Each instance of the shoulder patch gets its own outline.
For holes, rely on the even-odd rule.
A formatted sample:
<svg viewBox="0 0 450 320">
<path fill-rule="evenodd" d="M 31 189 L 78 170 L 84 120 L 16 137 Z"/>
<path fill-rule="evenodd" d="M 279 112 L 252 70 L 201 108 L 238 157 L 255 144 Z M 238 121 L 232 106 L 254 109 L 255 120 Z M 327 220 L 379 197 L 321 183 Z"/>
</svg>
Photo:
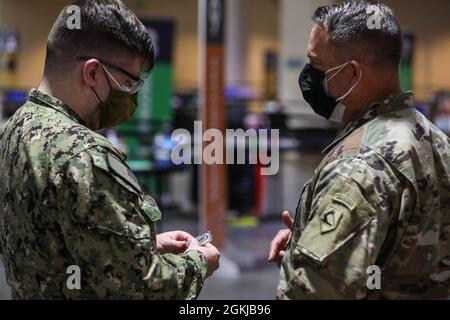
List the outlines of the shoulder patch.
<svg viewBox="0 0 450 320">
<path fill-rule="evenodd" d="M 138 181 L 138 180 L 129 167 L 124 164 L 124 163 L 111 153 L 108 153 L 107 156 L 108 165 L 112 172 L 113 172 L 140 192 L 142 192 L 142 190 Z"/>
<path fill-rule="evenodd" d="M 343 210 L 337 206 L 329 205 L 324 211 L 321 215 L 320 218 L 320 226 L 321 234 L 323 234 L 336 230 L 343 216 L 345 210 Z"/>
</svg>

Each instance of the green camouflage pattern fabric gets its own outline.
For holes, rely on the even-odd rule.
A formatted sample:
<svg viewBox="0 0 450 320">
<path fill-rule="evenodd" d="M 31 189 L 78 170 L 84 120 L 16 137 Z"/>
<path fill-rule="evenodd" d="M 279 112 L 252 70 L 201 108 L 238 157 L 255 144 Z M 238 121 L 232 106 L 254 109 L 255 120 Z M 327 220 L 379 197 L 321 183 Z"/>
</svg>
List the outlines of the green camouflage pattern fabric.
<svg viewBox="0 0 450 320">
<path fill-rule="evenodd" d="M 30 98 L 0 130 L 0 249 L 6 271 L 7 279 L 15 299 L 194 299 L 198 296 L 206 276 L 206 259 L 199 251 L 190 251 L 182 255 L 159 254 L 156 249 L 155 222 L 161 218 L 161 213 L 153 199 L 141 191 L 139 184 L 126 164 L 126 155 L 119 151 L 104 137 L 88 129 L 78 115 L 60 101 L 36 90 L 31 90 Z M 67 268 L 73 265 L 79 266 L 81 273 L 81 290 L 69 290 L 67 284 L 68 277 Z"/>
<path fill-rule="evenodd" d="M 293 230 L 282 263 L 277 295 L 278 299 L 447 299 L 450 294 L 450 139 L 417 111 L 412 93 L 400 93 L 372 104 L 342 130 L 335 141 L 324 151 L 326 155 L 310 182 L 305 185 L 296 211 Z M 377 288 L 369 285 L 373 274 L 371 266 L 378 266 L 381 271 L 381 286 Z"/>
</svg>

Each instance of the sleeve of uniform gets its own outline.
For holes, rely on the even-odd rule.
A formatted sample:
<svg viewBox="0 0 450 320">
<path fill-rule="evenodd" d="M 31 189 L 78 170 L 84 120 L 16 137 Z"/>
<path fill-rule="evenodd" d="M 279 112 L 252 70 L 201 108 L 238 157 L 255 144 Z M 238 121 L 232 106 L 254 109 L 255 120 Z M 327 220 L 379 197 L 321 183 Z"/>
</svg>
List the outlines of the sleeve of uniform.
<svg viewBox="0 0 450 320">
<path fill-rule="evenodd" d="M 294 270 L 293 274 L 285 276 L 290 280 L 286 298 L 299 299 L 364 299 L 370 289 L 376 289 L 376 279 L 369 277 L 379 270 L 372 266 L 376 265 L 382 247 L 395 216 L 395 209 L 398 205 L 398 195 L 401 191 L 401 185 L 394 174 L 390 175 L 372 168 L 363 159 L 355 158 L 336 161 L 324 167 L 319 177 L 314 193 L 311 212 L 308 217 L 308 222 L 297 242 L 292 244 L 290 261 L 294 268 L 285 270 Z"/>
<path fill-rule="evenodd" d="M 182 255 L 160 254 L 156 252 L 156 235 L 154 222 L 162 215 L 153 200 L 141 192 L 118 169 L 115 173 L 108 164 L 108 160 L 103 150 L 94 148 L 80 154 L 69 161 L 55 179 L 57 191 L 61 225 L 66 245 L 73 258 L 76 265 L 80 267 L 82 287 L 87 287 L 100 298 L 123 299 L 194 299 L 198 296 L 206 276 L 206 259 L 199 251 L 190 251 Z"/>
</svg>

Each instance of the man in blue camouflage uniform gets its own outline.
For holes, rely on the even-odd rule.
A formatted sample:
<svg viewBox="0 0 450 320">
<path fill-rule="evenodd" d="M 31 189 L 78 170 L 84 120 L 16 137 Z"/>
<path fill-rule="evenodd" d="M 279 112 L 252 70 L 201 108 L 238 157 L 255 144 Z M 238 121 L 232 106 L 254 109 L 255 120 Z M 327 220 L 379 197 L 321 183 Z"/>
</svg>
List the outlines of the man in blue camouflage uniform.
<svg viewBox="0 0 450 320">
<path fill-rule="evenodd" d="M 0 250 L 14 299 L 196 299 L 206 278 L 218 268 L 219 252 L 210 244 L 202 247 L 190 234 L 180 231 L 156 235 L 155 222 L 161 218 L 161 213 L 153 199 L 145 194 L 126 163 L 126 155 L 117 149 L 106 139 L 92 130 L 112 127 L 128 119 L 136 109 L 137 92 L 142 85 L 142 76 L 151 71 L 154 63 L 154 49 L 147 30 L 132 12 L 117 0 L 86 0 L 74 2 L 81 10 L 81 29 L 71 29 L 66 26 L 71 11 L 64 8 L 49 35 L 44 79 L 37 90 L 32 90 L 28 102 L 0 129 Z M 70 286 L 70 266 L 78 266 L 81 288 Z"/>
<path fill-rule="evenodd" d="M 337 138 L 324 152 L 325 156 L 312 178 L 304 187 L 294 221 L 286 211 L 282 218 L 289 228 L 279 232 L 272 242 L 269 260 L 281 264 L 278 299 L 447 299 L 450 293 L 450 144 L 449 138 L 416 110 L 413 94 L 400 92 L 398 67 L 401 53 L 401 30 L 391 10 L 386 5 L 355 1 L 318 8 L 313 18 L 314 24 L 308 50 L 310 62 L 303 70 L 299 82 L 304 98 L 319 115 L 343 124 Z"/>
</svg>

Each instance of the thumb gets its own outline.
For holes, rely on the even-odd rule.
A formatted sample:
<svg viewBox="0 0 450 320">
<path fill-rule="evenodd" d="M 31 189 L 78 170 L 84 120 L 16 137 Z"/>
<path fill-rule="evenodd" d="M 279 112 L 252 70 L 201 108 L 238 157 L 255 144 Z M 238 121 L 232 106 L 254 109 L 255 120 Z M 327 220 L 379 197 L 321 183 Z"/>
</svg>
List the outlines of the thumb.
<svg viewBox="0 0 450 320">
<path fill-rule="evenodd" d="M 290 215 L 291 214 L 287 211 L 284 211 L 282 214 L 282 218 L 283 222 L 288 228 L 292 230 L 294 221 Z"/>
</svg>

